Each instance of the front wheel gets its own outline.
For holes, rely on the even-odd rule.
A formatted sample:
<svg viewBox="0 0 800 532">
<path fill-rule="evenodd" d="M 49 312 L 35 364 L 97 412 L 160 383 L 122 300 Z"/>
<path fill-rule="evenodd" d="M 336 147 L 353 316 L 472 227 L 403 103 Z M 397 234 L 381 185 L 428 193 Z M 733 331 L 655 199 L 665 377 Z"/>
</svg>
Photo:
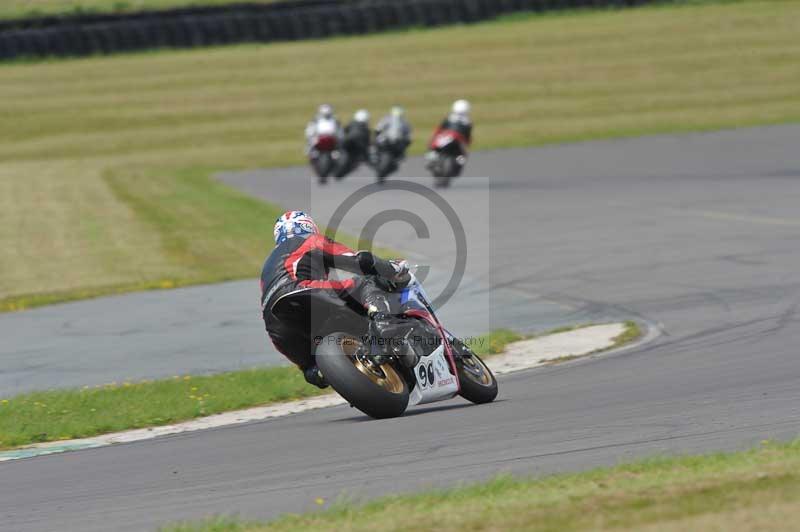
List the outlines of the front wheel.
<svg viewBox="0 0 800 532">
<path fill-rule="evenodd" d="M 353 406 L 373 418 L 381 419 L 401 416 L 406 410 L 409 399 L 409 389 L 404 377 L 390 364 L 375 364 L 370 357 L 363 354 L 361 341 L 354 336 L 341 332 L 335 332 L 323 338 L 316 350 L 316 362 L 324 377 L 333 388 L 337 392 Z"/>
<path fill-rule="evenodd" d="M 456 363 L 461 389 L 459 393 L 462 397 L 474 403 L 479 404 L 492 402 L 498 394 L 498 386 L 496 378 L 486 364 L 464 344 L 457 340 L 453 344 L 456 355 Z"/>
</svg>

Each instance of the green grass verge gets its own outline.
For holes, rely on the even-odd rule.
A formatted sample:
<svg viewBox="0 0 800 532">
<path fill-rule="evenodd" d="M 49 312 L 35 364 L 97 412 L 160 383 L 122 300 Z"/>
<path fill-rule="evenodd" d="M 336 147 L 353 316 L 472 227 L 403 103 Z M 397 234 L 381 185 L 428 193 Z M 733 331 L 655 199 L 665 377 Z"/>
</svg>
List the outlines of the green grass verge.
<svg viewBox="0 0 800 532">
<path fill-rule="evenodd" d="M 214 183 L 209 177 L 215 170 L 278 166 L 303 162 L 302 127 L 319 102 L 330 100 L 344 116 L 362 106 L 378 115 L 394 104 L 405 105 L 418 134 L 411 152 L 420 153 L 428 133 L 456 96 L 473 100 L 478 149 L 800 121 L 800 69 L 795 68 L 800 49 L 795 22 L 800 16 L 800 2 L 748 2 L 650 7 L 639 9 L 526 16 L 476 25 L 320 41 L 251 45 L 0 65 L 0 222 L 0 310 L 13 310 L 51 302 L 137 289 L 256 276 L 270 241 L 272 216 L 279 209 L 250 201 Z M 348 57 L 348 62 L 330 61 L 330 57 Z"/>
<path fill-rule="evenodd" d="M 504 476 L 489 482 L 459 488 L 383 498 L 362 505 L 335 501 L 327 511 L 302 515 L 289 515 L 268 523 L 258 523 L 223 517 L 193 524 L 179 524 L 161 529 L 166 532 L 282 532 L 307 530 L 332 531 L 399 531 L 408 529 L 408 523 L 414 523 L 414 530 L 449 531 L 478 530 L 516 530 L 556 532 L 579 530 L 624 530 L 681 532 L 687 530 L 735 530 L 739 531 L 796 530 L 800 511 L 800 444 L 800 440 L 788 444 L 763 443 L 760 448 L 744 452 L 653 459 L 576 474 L 564 474 L 535 479 L 520 479 Z"/>
<path fill-rule="evenodd" d="M 130 429 L 168 424 L 222 412 L 317 395 L 330 392 L 307 384 L 299 371 L 293 367 L 275 367 L 231 372 L 207 376 L 176 376 L 170 379 L 136 382 L 121 382 L 80 389 L 56 390 L 38 392 L 0 399 L 0 449 L 13 448 L 33 443 L 80 438 Z M 476 338 L 470 345 L 482 354 L 502 351 L 506 344 L 521 338 L 511 331 L 499 330 Z"/>
<path fill-rule="evenodd" d="M 230 372 L 207 376 L 178 376 L 163 380 L 113 383 L 80 389 L 54 390 L 30 393 L 0 400 L 0 448 L 5 449 L 33 443 L 86 437 L 123 430 L 168 424 L 222 412 L 316 395 L 326 392 L 307 384 L 299 371 L 291 366 Z"/>
<path fill-rule="evenodd" d="M 489 356 L 502 353 L 508 344 L 524 339 L 526 337 L 508 329 L 498 329 L 486 335 L 478 337 L 476 342 L 472 342 L 468 345 L 476 354 L 482 357 Z"/>
</svg>

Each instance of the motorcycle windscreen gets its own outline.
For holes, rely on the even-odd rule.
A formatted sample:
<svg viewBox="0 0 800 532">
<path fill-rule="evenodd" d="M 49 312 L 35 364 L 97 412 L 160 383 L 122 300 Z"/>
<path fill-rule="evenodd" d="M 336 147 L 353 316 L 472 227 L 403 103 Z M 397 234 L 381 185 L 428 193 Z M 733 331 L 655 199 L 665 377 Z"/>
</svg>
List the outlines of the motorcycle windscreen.
<svg viewBox="0 0 800 532">
<path fill-rule="evenodd" d="M 430 354 L 422 357 L 414 369 L 416 384 L 409 397 L 409 406 L 434 402 L 449 399 L 459 392 L 456 378 L 450 371 L 450 367 L 445 357 L 444 346 L 440 343 L 439 347 Z"/>
</svg>

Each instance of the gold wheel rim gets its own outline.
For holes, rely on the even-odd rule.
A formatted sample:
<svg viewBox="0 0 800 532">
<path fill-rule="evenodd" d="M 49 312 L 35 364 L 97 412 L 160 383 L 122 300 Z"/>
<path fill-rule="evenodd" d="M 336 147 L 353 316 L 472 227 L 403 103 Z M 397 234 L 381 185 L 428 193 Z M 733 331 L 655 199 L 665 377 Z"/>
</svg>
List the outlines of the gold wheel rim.
<svg viewBox="0 0 800 532">
<path fill-rule="evenodd" d="M 351 337 L 347 337 L 342 343 L 343 352 L 347 355 L 356 368 L 372 382 L 376 385 L 393 394 L 401 394 L 405 389 L 405 384 L 403 379 L 394 367 L 389 364 L 385 364 L 377 365 L 363 360 L 356 355 L 356 352 L 361 343 L 358 339 Z"/>
<path fill-rule="evenodd" d="M 481 360 L 476 356 L 470 355 L 462 358 L 465 368 L 465 374 L 472 380 L 482 385 L 490 385 L 492 381 L 488 370 L 482 360 Z"/>
</svg>

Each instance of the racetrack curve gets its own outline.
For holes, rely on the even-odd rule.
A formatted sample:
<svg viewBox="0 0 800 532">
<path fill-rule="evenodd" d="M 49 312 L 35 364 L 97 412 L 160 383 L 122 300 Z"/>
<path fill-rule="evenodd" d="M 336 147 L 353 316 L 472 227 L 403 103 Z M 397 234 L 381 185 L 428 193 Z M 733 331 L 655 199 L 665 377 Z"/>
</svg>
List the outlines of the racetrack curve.
<svg viewBox="0 0 800 532">
<path fill-rule="evenodd" d="M 800 324 L 797 313 L 800 290 L 800 125 L 712 133 L 659 137 L 477 153 L 469 163 L 469 176 L 490 175 L 490 222 L 485 228 L 492 256 L 488 277 L 469 277 L 466 291 L 477 298 L 489 287 L 492 322 L 503 307 L 514 308 L 514 299 L 562 310 L 562 317 L 636 317 L 657 325 L 662 335 L 650 344 L 616 355 L 520 373 L 502 379 L 497 403 L 476 407 L 459 400 L 416 409 L 401 419 L 373 421 L 344 406 L 246 425 L 0 464 L 0 523 L 10 530 L 143 530 L 171 520 L 234 512 L 251 519 L 316 508 L 315 497 L 334 498 L 344 492 L 364 497 L 486 478 L 504 471 L 523 474 L 581 469 L 650 454 L 746 448 L 766 438 L 789 439 L 800 433 Z M 317 213 L 368 182 L 368 178 L 349 178 L 323 194 L 310 189 L 304 168 L 223 176 L 225 181 L 293 208 L 309 198 Z M 485 181 L 465 176 L 444 194 L 453 205 L 481 204 L 488 199 Z M 405 238 L 397 227 L 380 234 L 388 243 Z M 403 169 L 413 176 L 423 173 L 416 158 Z"/>
</svg>

